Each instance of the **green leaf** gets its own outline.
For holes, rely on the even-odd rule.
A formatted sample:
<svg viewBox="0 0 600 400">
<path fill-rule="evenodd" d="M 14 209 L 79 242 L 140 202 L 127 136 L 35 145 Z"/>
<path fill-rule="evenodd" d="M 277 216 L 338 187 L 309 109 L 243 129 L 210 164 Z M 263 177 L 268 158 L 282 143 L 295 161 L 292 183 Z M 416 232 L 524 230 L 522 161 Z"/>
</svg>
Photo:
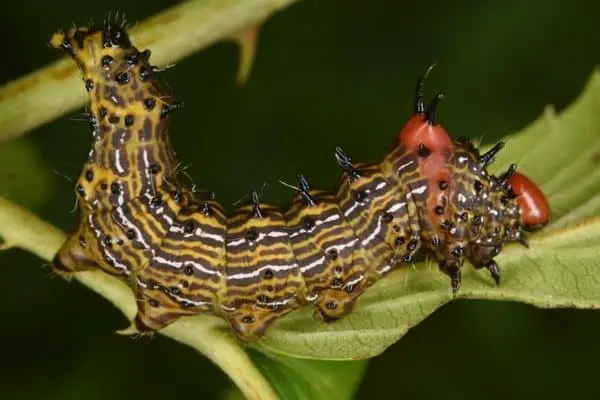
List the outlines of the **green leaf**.
<svg viewBox="0 0 600 400">
<path fill-rule="evenodd" d="M 515 244 L 508 246 L 497 259 L 502 269 L 502 285 L 497 289 L 486 271 L 464 267 L 463 284 L 457 298 L 505 300 L 518 301 L 545 308 L 557 307 L 600 308 L 600 167 L 600 71 L 596 71 L 579 99 L 558 117 L 548 108 L 542 117 L 521 132 L 508 138 L 507 145 L 497 158 L 494 168 L 499 172 L 512 162 L 518 163 L 519 169 L 538 183 L 549 197 L 554 220 L 543 232 L 530 236 L 530 249 Z M 258 349 L 292 357 L 337 360 L 369 358 L 379 354 L 439 307 L 452 300 L 448 278 L 439 272 L 433 263 L 421 263 L 412 268 L 404 268 L 379 281 L 359 299 L 355 311 L 346 318 L 331 324 L 316 321 L 310 308 L 302 309 L 279 320 L 269 329 L 265 338 L 255 345 Z"/>
<path fill-rule="evenodd" d="M 366 361 L 336 361 L 308 360 L 255 352 L 251 352 L 251 356 L 255 361 L 259 369 L 273 386 L 280 398 L 288 400 L 316 400 L 320 399 L 335 400 L 342 400 L 352 398 L 359 385 L 366 366 Z"/>
<path fill-rule="evenodd" d="M 353 398 L 360 384 L 368 362 L 364 360 L 354 361 L 331 361 L 309 360 L 272 355 L 267 355 L 250 350 L 251 357 L 255 362 L 262 373 L 273 386 L 279 398 L 289 400 L 343 400 Z M 237 388 L 233 388 L 219 399 L 224 400 L 241 400 L 246 399 Z"/>
</svg>

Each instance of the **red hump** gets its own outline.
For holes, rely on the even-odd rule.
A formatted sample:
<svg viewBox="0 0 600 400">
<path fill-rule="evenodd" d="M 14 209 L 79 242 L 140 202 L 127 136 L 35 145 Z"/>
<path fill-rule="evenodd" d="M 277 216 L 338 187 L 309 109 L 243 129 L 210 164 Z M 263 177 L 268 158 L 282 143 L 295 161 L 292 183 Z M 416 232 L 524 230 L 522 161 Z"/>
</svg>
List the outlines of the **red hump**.
<svg viewBox="0 0 600 400">
<path fill-rule="evenodd" d="M 523 174 L 516 172 L 509 177 L 508 182 L 514 192 L 517 196 L 517 203 L 521 211 L 521 216 L 526 230 L 533 230 L 541 228 L 549 222 L 551 215 L 550 206 L 545 196 L 536 184 Z"/>
<path fill-rule="evenodd" d="M 397 137 L 398 143 L 404 146 L 409 151 L 417 151 L 420 145 L 423 145 L 433 153 L 442 153 L 453 148 L 452 140 L 444 128 L 438 124 L 432 124 L 425 120 L 425 114 L 416 114 L 410 118 L 401 130 Z"/>
</svg>

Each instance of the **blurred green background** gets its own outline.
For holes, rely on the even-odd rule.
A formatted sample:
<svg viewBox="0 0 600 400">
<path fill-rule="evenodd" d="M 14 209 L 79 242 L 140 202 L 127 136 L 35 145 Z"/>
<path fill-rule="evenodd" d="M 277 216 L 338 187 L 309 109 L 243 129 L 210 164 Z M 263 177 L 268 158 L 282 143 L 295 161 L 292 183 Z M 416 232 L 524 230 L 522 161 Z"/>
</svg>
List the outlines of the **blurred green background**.
<svg viewBox="0 0 600 400">
<path fill-rule="evenodd" d="M 439 119 L 455 136 L 482 137 L 486 143 L 519 129 L 537 117 L 548 102 L 561 109 L 575 99 L 600 58 L 599 20 L 600 1 L 492 1 L 303 0 L 268 21 L 263 29 L 255 65 L 246 88 L 235 85 L 237 50 L 233 43 L 220 43 L 183 61 L 161 75 L 186 107 L 172 118 L 172 138 L 179 155 L 200 187 L 213 190 L 227 207 L 250 190 L 268 183 L 262 200 L 283 205 L 291 193 L 276 183 L 280 177 L 293 182 L 296 172 L 303 171 L 315 186 L 332 186 L 338 173 L 331 150 L 339 143 L 357 160 L 372 160 L 381 155 L 411 111 L 411 97 L 416 77 L 432 62 L 438 63 L 429 81 L 429 96 L 441 88 L 449 97 L 440 108 Z M 5 398 L 96 399 L 186 397 L 213 399 L 231 387 L 225 375 L 191 350 L 160 336 L 151 341 L 135 341 L 113 334 L 127 322 L 111 305 L 84 287 L 52 278 L 41 260 L 20 250 L 0 252 L 0 308 L 0 397 Z M 600 356 L 600 312 L 565 310 L 544 311 L 514 303 L 457 301 L 435 313 L 381 356 L 371 361 L 357 398 L 531 398 L 600 397 L 596 364 Z M 81 109 L 15 141 L 0 144 L 0 193 L 34 210 L 47 220 L 66 230 L 74 225 L 72 184 L 52 171 L 74 178 L 86 155 L 90 139 L 87 124 L 79 121 Z M 56 53 L 45 44 L 55 30 L 105 17 L 110 8 L 125 12 L 133 23 L 175 3 L 157 0 L 87 3 L 64 1 L 11 0 L 0 5 L 0 30 L 4 38 L 0 82 L 5 83 L 56 59 Z"/>
</svg>

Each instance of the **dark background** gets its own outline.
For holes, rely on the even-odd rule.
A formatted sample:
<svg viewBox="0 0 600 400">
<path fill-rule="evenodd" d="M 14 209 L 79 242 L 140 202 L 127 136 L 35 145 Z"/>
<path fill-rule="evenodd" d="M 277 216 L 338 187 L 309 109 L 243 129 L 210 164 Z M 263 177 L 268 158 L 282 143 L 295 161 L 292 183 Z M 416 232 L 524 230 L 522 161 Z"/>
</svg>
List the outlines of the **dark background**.
<svg viewBox="0 0 600 400">
<path fill-rule="evenodd" d="M 227 207 L 250 190 L 268 183 L 262 199 L 283 205 L 290 193 L 275 182 L 279 177 L 292 181 L 298 170 L 304 172 L 315 186 L 331 186 L 338 174 L 331 151 L 339 143 L 358 160 L 373 160 L 381 154 L 410 113 L 414 79 L 432 62 L 438 63 L 430 79 L 429 95 L 441 88 L 449 97 L 440 109 L 439 120 L 456 136 L 484 137 L 484 143 L 521 128 L 538 116 L 547 102 L 563 108 L 576 98 L 600 57 L 598 29 L 600 1 L 477 1 L 303 0 L 268 21 L 264 28 L 253 72 L 245 89 L 235 86 L 236 47 L 229 43 L 218 44 L 189 58 L 161 75 L 185 106 L 172 120 L 173 143 L 200 187 L 214 190 Z M 230 386 L 224 374 L 190 349 L 159 336 L 150 342 L 129 340 L 113 333 L 126 325 L 121 314 L 100 297 L 81 286 L 50 278 L 40 259 L 21 251 L 0 252 L 0 395 L 4 398 L 104 399 L 108 398 L 217 397 Z M 565 310 L 544 311 L 513 303 L 457 301 L 434 314 L 381 356 L 371 362 L 357 398 L 530 398 L 598 398 L 597 361 L 600 357 L 600 312 Z M 86 22 L 91 16 L 100 21 L 115 6 L 134 23 L 174 3 L 160 0 L 83 3 L 76 1 L 11 0 L 0 5 L 0 29 L 3 45 L 0 82 L 7 82 L 56 59 L 56 54 L 45 44 L 55 30 Z M 19 139 L 23 146 L 31 146 L 44 169 L 75 177 L 91 140 L 86 123 L 75 122 L 80 109 Z M 47 172 L 48 188 L 42 202 L 32 202 L 38 188 L 22 178 L 25 171 L 18 170 L 0 177 L 1 184 L 21 188 L 4 193 L 64 229 L 72 228 L 76 217 L 68 212 L 75 201 L 69 181 Z"/>
</svg>

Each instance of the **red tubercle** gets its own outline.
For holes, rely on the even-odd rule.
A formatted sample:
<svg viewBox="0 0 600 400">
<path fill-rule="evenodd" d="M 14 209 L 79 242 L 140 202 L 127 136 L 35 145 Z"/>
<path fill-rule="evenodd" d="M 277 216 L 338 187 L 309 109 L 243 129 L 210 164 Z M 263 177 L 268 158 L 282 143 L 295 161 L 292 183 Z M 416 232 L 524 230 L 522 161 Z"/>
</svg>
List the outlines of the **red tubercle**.
<svg viewBox="0 0 600 400">
<path fill-rule="evenodd" d="M 545 196 L 536 184 L 523 174 L 515 172 L 508 178 L 508 183 L 511 187 L 513 191 L 517 196 L 517 203 L 521 211 L 521 216 L 526 230 L 532 230 L 539 229 L 546 225 L 550 220 L 551 216 L 551 212 L 549 204 Z"/>
<path fill-rule="evenodd" d="M 418 151 L 419 146 L 424 146 L 433 153 L 445 153 L 453 148 L 453 143 L 451 138 L 444 128 L 438 124 L 433 124 L 428 121 L 425 114 L 415 114 L 406 123 L 397 136 L 397 142 L 402 145 L 408 151 Z"/>
</svg>

